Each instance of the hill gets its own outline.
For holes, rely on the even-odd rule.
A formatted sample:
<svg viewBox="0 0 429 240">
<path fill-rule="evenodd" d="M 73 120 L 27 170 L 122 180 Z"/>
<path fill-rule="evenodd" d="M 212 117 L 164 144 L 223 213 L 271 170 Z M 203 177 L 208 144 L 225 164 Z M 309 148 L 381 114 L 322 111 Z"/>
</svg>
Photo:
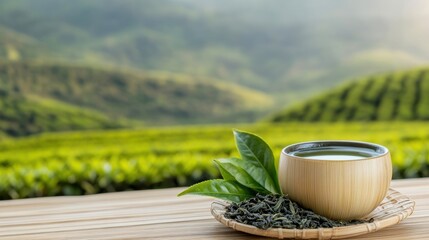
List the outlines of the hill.
<svg viewBox="0 0 429 240">
<path fill-rule="evenodd" d="M 194 78 L 184 75 L 139 72 L 133 71 L 117 71 L 69 65 L 31 63 L 17 62 L 13 63 L 9 62 L 0 64 L 0 83 L 6 91 L 13 91 L 23 96 L 36 96 L 47 99 L 51 99 L 76 106 L 92 109 L 102 113 L 114 120 L 125 118 L 143 121 L 154 124 L 167 124 L 213 122 L 225 122 L 250 121 L 256 118 L 258 113 L 271 105 L 271 98 L 256 91 L 230 84 L 213 82 L 209 79 Z"/>
<path fill-rule="evenodd" d="M 429 68 L 415 70 L 405 71 L 381 75 L 377 75 L 353 81 L 338 87 L 332 90 L 291 107 L 274 115 L 268 119 L 273 122 L 296 121 L 363 121 L 420 120 L 429 120 Z"/>
<path fill-rule="evenodd" d="M 95 111 L 76 107 L 56 101 L 32 96 L 23 96 L 19 94 L 13 93 L 0 89 L 0 135 L 21 136 L 43 132 L 64 131 L 90 129 L 96 129 L 117 128 L 123 126 L 118 122 L 113 121 L 104 115 Z"/>
<path fill-rule="evenodd" d="M 41 44 L 34 38 L 28 35 L 11 30 L 0 25 L 0 59 L 14 62 L 23 59 L 32 59 L 32 61 L 44 59 L 51 58 L 52 56 L 48 47 Z"/>
<path fill-rule="evenodd" d="M 0 26 L 7 34 L 0 32 L 0 39 L 7 38 L 0 46 L 0 59 L 6 59 L 63 61 L 84 64 L 110 64 L 154 71 L 166 71 L 226 80 L 274 95 L 280 107 L 303 98 L 322 89 L 327 89 L 348 78 L 424 65 L 429 61 L 428 33 L 426 23 L 429 19 L 428 9 L 423 2 L 414 2 L 404 6 L 395 1 L 381 0 L 373 1 L 365 0 L 353 3 L 330 0 L 320 4 L 274 0 L 267 3 L 256 0 L 239 1 L 235 0 L 168 0 L 164 1 L 150 0 L 139 1 L 133 0 L 73 0 L 5 0 L 0 2 Z M 385 11 L 377 11 L 378 7 Z"/>
</svg>

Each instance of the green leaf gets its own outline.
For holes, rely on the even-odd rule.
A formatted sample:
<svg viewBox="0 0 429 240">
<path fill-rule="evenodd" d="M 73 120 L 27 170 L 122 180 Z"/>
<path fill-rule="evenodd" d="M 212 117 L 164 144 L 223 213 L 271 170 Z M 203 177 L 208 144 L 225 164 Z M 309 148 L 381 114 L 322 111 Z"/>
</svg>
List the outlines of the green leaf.
<svg viewBox="0 0 429 240">
<path fill-rule="evenodd" d="M 214 161 L 216 164 L 224 180 L 229 180 L 234 181 L 237 179 L 226 169 L 224 168 L 226 167 L 221 166 L 221 162 L 220 164 L 217 160 L 214 160 Z"/>
<path fill-rule="evenodd" d="M 258 179 L 265 179 L 263 186 L 268 186 L 273 185 L 273 188 L 269 190 L 273 193 L 281 194 L 281 190 L 278 181 L 277 173 L 274 161 L 274 157 L 272 151 L 266 142 L 259 137 L 253 134 L 236 130 L 233 130 L 237 147 L 237 148 L 241 156 L 242 160 L 250 162 L 254 164 L 263 170 L 262 175 L 258 176 L 257 175 Z"/>
<path fill-rule="evenodd" d="M 188 194 L 202 195 L 214 197 L 228 201 L 239 202 L 255 196 L 255 192 L 248 188 L 243 186 L 235 181 L 231 181 L 220 179 L 212 179 L 214 180 L 209 180 L 201 182 L 191 186 L 184 191 L 178 194 L 178 196 L 182 196 Z"/>
<path fill-rule="evenodd" d="M 274 184 L 266 185 L 266 179 L 264 175 L 264 170 L 250 162 L 235 158 L 229 158 L 227 159 L 218 159 L 214 160 L 219 168 L 222 175 L 226 180 L 235 180 L 241 184 L 258 192 L 263 193 L 268 193 L 273 190 Z"/>
</svg>

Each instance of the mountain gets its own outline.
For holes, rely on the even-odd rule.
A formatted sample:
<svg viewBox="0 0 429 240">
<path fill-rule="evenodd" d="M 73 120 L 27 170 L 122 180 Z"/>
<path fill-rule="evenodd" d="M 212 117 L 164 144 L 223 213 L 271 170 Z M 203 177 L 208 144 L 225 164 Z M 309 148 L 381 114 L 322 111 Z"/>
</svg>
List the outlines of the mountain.
<svg viewBox="0 0 429 240">
<path fill-rule="evenodd" d="M 39 59 L 44 55 L 43 59 L 47 57 L 48 49 L 43 49 L 44 47 L 35 39 L 31 37 L 24 34 L 19 33 L 7 28 L 0 26 L 0 59 L 5 59 L 11 61 L 18 61 L 21 59 Z"/>
<path fill-rule="evenodd" d="M 104 114 L 114 121 L 125 118 L 158 125 L 163 124 L 191 123 L 252 121 L 267 109 L 271 107 L 272 101 L 270 97 L 262 93 L 232 84 L 220 83 L 215 80 L 191 77 L 184 75 L 156 72 L 158 73 L 127 70 L 107 70 L 102 68 L 86 67 L 76 65 L 18 62 L 4 62 L 0 67 L 0 84 L 6 92 L 13 92 L 22 96 L 35 96 L 46 99 L 50 99 L 78 107 L 95 110 Z"/>
<path fill-rule="evenodd" d="M 44 132 L 77 130 L 90 129 L 101 129 L 116 128 L 126 126 L 118 122 L 113 121 L 104 115 L 96 111 L 77 107 L 49 99 L 45 99 L 34 96 L 23 96 L 0 88 L 0 135 L 17 136 L 21 136 Z"/>
<path fill-rule="evenodd" d="M 308 122 L 319 121 L 374 121 L 411 120 L 429 120 L 429 68 L 421 68 L 421 69 L 397 72 L 381 75 L 376 75 L 349 82 L 308 100 L 290 107 L 272 116 L 268 119 L 273 122 L 302 121 Z"/>
<path fill-rule="evenodd" d="M 328 89 L 346 79 L 376 73 L 425 65 L 429 62 L 429 55 L 427 23 L 429 19 L 429 9 L 426 1 L 411 1 L 405 4 L 398 0 L 365 0 L 356 2 L 327 0 L 321 3 L 304 1 L 214 0 L 199 1 L 195 0 L 95 0 L 91 1 L 83 0 L 5 0 L 0 2 L 0 27 L 8 32 L 9 42 L 0 46 L 0 58 L 12 60 L 44 60 L 93 65 L 117 66 L 154 71 L 164 71 L 231 82 L 262 91 L 274 97 L 277 106 L 284 106 L 300 100 L 318 91 Z M 0 40 L 7 34 L 0 33 Z"/>
</svg>

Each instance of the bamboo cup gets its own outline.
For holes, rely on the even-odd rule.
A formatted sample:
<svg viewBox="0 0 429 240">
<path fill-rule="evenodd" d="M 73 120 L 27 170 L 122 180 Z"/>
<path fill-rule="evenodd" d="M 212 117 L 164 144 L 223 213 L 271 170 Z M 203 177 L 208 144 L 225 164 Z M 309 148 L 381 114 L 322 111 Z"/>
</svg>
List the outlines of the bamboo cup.
<svg viewBox="0 0 429 240">
<path fill-rule="evenodd" d="M 279 180 L 283 193 L 304 207 L 312 210 L 321 215 L 332 219 L 343 220 L 359 219 L 367 215 L 375 209 L 385 197 L 389 188 L 392 176 L 392 167 L 390 154 L 387 148 L 376 144 L 362 142 L 348 141 L 318 141 L 316 142 L 308 142 L 291 145 L 283 149 L 281 153 L 279 167 Z M 357 160 L 311 159 L 304 157 L 294 156 L 293 152 L 299 151 L 314 150 L 332 147 L 351 147 L 373 152 L 375 156 Z"/>
</svg>

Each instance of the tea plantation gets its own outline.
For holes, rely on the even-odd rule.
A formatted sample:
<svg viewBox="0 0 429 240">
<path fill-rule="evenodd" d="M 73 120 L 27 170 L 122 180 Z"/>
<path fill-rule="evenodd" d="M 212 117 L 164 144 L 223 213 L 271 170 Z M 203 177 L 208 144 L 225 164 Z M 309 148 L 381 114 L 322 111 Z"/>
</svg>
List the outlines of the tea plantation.
<svg viewBox="0 0 429 240">
<path fill-rule="evenodd" d="M 398 120 L 402 121 L 417 120 L 429 120 L 429 68 L 421 69 L 378 75 L 356 80 L 304 102 L 287 109 L 271 117 L 270 120 L 274 122 L 295 121 L 305 121 L 309 122 L 320 121 L 381 121 Z"/>
<path fill-rule="evenodd" d="M 387 146 L 391 151 L 394 166 L 394 178 L 400 178 L 429 176 L 429 124 L 422 122 L 379 122 L 377 123 L 358 123 L 276 124 L 203 126 L 125 130 L 94 131 L 42 134 L 18 139 L 4 139 L 0 143 L 0 199 L 4 199 L 59 195 L 75 195 L 136 189 L 147 189 L 188 185 L 205 179 L 219 177 L 218 172 L 211 161 L 217 157 L 237 156 L 231 129 L 235 128 L 255 133 L 264 138 L 273 149 L 275 156 L 279 156 L 281 148 L 295 142 L 323 139 L 336 139 L 369 141 Z"/>
</svg>

